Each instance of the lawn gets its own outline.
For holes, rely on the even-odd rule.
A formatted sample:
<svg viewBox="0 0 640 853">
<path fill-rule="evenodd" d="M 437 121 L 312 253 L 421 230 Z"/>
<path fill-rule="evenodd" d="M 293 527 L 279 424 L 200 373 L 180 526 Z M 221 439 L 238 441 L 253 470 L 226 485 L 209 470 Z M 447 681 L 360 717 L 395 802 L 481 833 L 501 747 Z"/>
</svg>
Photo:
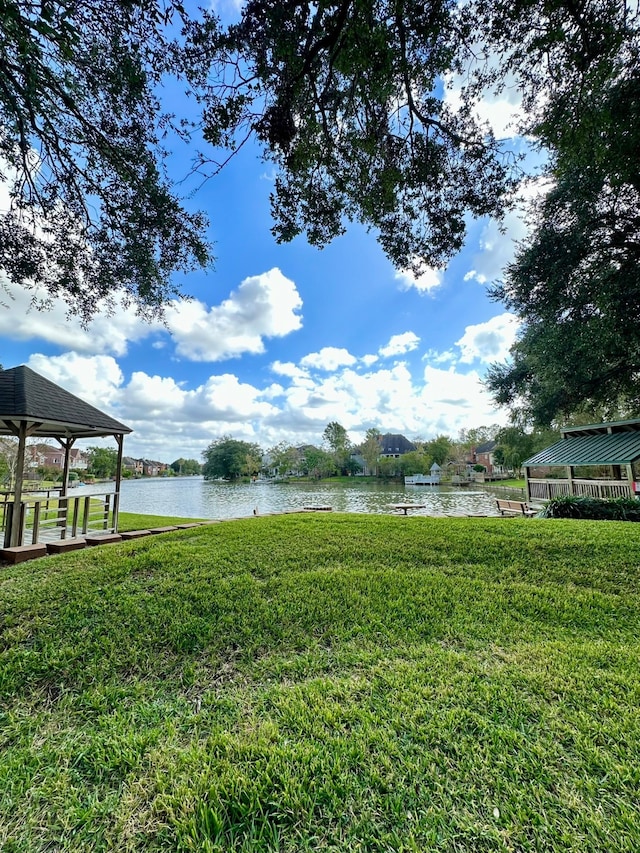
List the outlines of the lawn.
<svg viewBox="0 0 640 853">
<path fill-rule="evenodd" d="M 488 518 L 449 519 L 299 514 L 225 522 L 3 568 L 0 580 L 0 847 L 4 851 L 233 851 L 387 853 L 392 851 L 636 853 L 640 848 L 640 636 L 640 524 Z"/>
</svg>

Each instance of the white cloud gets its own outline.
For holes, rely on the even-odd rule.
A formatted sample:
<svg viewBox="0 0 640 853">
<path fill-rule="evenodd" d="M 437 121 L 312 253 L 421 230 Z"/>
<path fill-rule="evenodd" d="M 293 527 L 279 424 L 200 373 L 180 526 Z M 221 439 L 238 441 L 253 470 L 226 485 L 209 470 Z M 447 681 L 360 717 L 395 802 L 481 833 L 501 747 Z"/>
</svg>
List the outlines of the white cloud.
<svg viewBox="0 0 640 853">
<path fill-rule="evenodd" d="M 430 349 L 423 355 L 422 360 L 430 363 L 431 364 L 438 364 L 455 363 L 458 357 L 453 350 L 449 350 L 441 352 L 433 349 Z"/>
<path fill-rule="evenodd" d="M 59 356 L 47 356 L 36 353 L 29 358 L 28 366 L 38 373 L 94 406 L 114 416 L 119 417 L 114 410 L 118 397 L 118 392 L 124 379 L 121 369 L 113 357 L 105 355 L 86 356 L 75 352 L 68 352 Z"/>
<path fill-rule="evenodd" d="M 116 315 L 98 314 L 85 330 L 76 317 L 69 316 L 67 304 L 60 298 L 50 299 L 50 309 L 40 311 L 31 303 L 48 299 L 46 292 L 40 288 L 29 290 L 9 282 L 2 276 L 0 283 L 8 294 L 3 300 L 7 307 L 0 306 L 0 335 L 15 340 L 27 340 L 36 339 L 81 353 L 90 354 L 105 353 L 121 356 L 126 354 L 129 343 L 142 340 L 163 328 L 157 323 L 145 323 L 137 316 L 133 308 L 120 308 Z"/>
<path fill-rule="evenodd" d="M 508 357 L 510 348 L 515 341 L 519 325 L 518 318 L 513 314 L 506 312 L 480 324 L 467 326 L 464 335 L 455 344 L 461 348 L 461 363 L 469 364 L 477 360 L 483 363 L 487 363 L 504 360 Z"/>
<path fill-rule="evenodd" d="M 198 300 L 176 303 L 168 310 L 166 318 L 167 326 L 176 344 L 177 355 L 196 361 L 217 361 L 249 353 L 264 353 L 264 338 L 283 337 L 301 328 L 302 320 L 298 312 L 302 305 L 302 301 L 293 281 L 285 277 L 276 267 L 263 274 L 246 278 L 232 294 L 218 306 L 210 308 Z"/>
<path fill-rule="evenodd" d="M 407 290 L 413 287 L 421 293 L 429 293 L 437 288 L 442 284 L 443 276 L 442 270 L 430 267 L 426 267 L 420 275 L 416 275 L 412 270 L 404 270 L 396 271 L 394 278 L 399 282 L 402 289 Z"/>
<path fill-rule="evenodd" d="M 379 354 L 383 357 L 389 357 L 403 354 L 416 349 L 420 343 L 420 338 L 412 332 L 408 332 L 401 334 L 392 336 L 387 344 L 379 349 Z"/>
<path fill-rule="evenodd" d="M 53 358 L 34 354 L 29 363 L 33 369 L 122 421 L 135 431 L 125 440 L 125 454 L 170 462 L 179 457 L 198 458 L 212 440 L 226 434 L 269 448 L 282 440 L 294 443 L 319 443 L 327 423 L 336 419 L 348 430 L 351 440 L 360 441 L 371 426 L 387 431 L 431 437 L 443 432 L 455 437 L 460 428 L 506 421 L 506 416 L 494 411 L 477 370 L 462 373 L 458 368 L 441 369 L 429 363 L 421 377 L 414 377 L 405 363 L 363 371 L 361 359 L 356 366 L 342 365 L 330 373 L 311 374 L 292 364 L 276 363 L 280 381 L 259 387 L 228 373 L 210 376 L 192 389 L 169 376 L 135 371 L 126 382 L 114 357 L 67 353 Z"/>
<path fill-rule="evenodd" d="M 352 365 L 356 362 L 356 358 L 343 348 L 329 347 L 324 347 L 319 352 L 309 354 L 303 357 L 300 362 L 301 366 L 307 368 L 314 368 L 329 372 L 334 371 L 339 367 Z"/>
<path fill-rule="evenodd" d="M 480 122 L 488 124 L 497 139 L 507 139 L 516 137 L 518 133 L 517 128 L 522 116 L 522 99 L 514 78 L 501 74 L 500 79 L 505 81 L 505 85 L 498 94 L 486 88 L 475 102 L 475 113 Z M 463 87 L 468 84 L 470 77 L 466 75 L 451 74 L 446 77 L 445 81 L 444 103 L 451 109 L 456 111 L 461 107 Z M 494 57 L 494 66 L 498 60 Z"/>
<path fill-rule="evenodd" d="M 478 283 L 483 285 L 500 279 L 507 264 L 513 260 L 517 243 L 525 239 L 529 231 L 529 227 L 526 216 L 526 208 L 532 200 L 548 191 L 550 184 L 546 177 L 530 181 L 521 187 L 518 200 L 515 207 L 507 212 L 501 225 L 491 219 L 483 227 L 478 242 L 476 251 L 471 255 L 472 268 L 464 276 L 464 280 L 475 279 Z"/>
<path fill-rule="evenodd" d="M 260 275 L 247 278 L 218 306 L 209 307 L 198 300 L 173 301 L 166 309 L 166 326 L 158 322 L 146 323 L 137 316 L 133 308 L 120 308 L 114 316 L 98 313 L 85 330 L 77 319 L 69 315 L 65 302 L 58 298 L 49 300 L 49 310 L 38 311 L 32 304 L 33 300 L 46 300 L 48 295 L 41 289 L 28 290 L 0 279 L 6 290 L 5 307 L 0 304 L 0 334 L 15 340 L 38 339 L 79 353 L 125 355 L 130 343 L 140 341 L 151 335 L 170 334 L 179 356 L 196 361 L 217 361 L 249 353 L 264 353 L 264 339 L 285 336 L 302 327 L 302 320 L 299 312 L 302 302 L 294 283 L 275 268 Z M 160 338 L 151 345 L 157 349 L 164 347 L 167 341 Z"/>
</svg>

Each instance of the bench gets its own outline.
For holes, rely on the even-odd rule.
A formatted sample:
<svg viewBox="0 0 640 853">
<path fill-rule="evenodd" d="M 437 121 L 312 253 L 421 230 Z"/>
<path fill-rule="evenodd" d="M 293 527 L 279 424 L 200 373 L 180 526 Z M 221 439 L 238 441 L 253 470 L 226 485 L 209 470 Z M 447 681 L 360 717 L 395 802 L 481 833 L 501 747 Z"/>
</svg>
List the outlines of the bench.
<svg viewBox="0 0 640 853">
<path fill-rule="evenodd" d="M 526 517 L 531 517 L 537 514 L 536 510 L 532 509 L 523 501 L 500 499 L 496 500 L 497 507 L 501 515 L 522 515 Z"/>
<path fill-rule="evenodd" d="M 412 504 L 395 504 L 394 508 L 399 511 L 403 511 L 404 515 L 406 516 L 409 510 L 413 510 L 422 509 L 426 508 L 426 505 Z"/>
</svg>

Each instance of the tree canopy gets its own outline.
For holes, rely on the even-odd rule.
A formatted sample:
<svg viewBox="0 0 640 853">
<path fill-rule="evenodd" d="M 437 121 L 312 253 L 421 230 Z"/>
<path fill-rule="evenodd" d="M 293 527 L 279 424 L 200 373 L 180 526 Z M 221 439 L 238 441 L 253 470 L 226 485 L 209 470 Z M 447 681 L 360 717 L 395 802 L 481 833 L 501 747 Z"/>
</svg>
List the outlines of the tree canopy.
<svg viewBox="0 0 640 853">
<path fill-rule="evenodd" d="M 132 0 L 126 3 L 96 0 L 89 3 L 58 0 L 36 4 L 20 0 L 8 0 L 0 6 L 0 178 L 9 191 L 9 207 L 0 214 L 0 267 L 13 282 L 65 299 L 71 311 L 86 320 L 98 309 L 98 302 L 118 298 L 133 302 L 145 315 L 155 315 L 170 297 L 179 293 L 172 273 L 210 263 L 210 250 L 203 237 L 204 218 L 185 209 L 165 174 L 162 140 L 172 120 L 161 112 L 157 91 L 165 74 L 182 75 L 184 54 L 168 34 L 187 18 L 180 3 L 169 0 Z"/>
<path fill-rule="evenodd" d="M 205 479 L 214 479 L 221 478 L 234 480 L 244 476 L 251 476 L 257 473 L 261 468 L 262 450 L 257 444 L 234 439 L 230 436 L 223 436 L 211 442 L 203 454 L 205 461 L 202 469 Z"/>
<path fill-rule="evenodd" d="M 491 292 L 522 319 L 522 329 L 508 363 L 492 365 L 487 384 L 497 402 L 511 407 L 521 420 L 544 426 L 582 411 L 590 421 L 589 411 L 615 418 L 637 411 L 640 404 L 640 212 L 640 44 L 638 34 L 638 9 L 632 15 L 630 3 L 599 2 L 577 6 L 558 32 L 558 43 L 549 55 L 555 57 L 547 101 L 534 112 L 536 136 L 550 153 L 550 190 L 533 205 L 531 238 L 520 246 L 514 261 L 506 269 L 504 279 Z"/>
<path fill-rule="evenodd" d="M 129 3 L 7 0 L 0 9 L 0 179 L 10 190 L 10 208 L 0 215 L 0 266 L 12 280 L 65 298 L 71 309 L 87 320 L 102 300 L 121 294 L 152 315 L 176 292 L 174 272 L 210 262 L 201 216 L 186 211 L 165 173 L 168 138 L 201 139 L 195 168 L 214 174 L 248 141 L 254 139 L 277 168 L 272 203 L 275 238 L 285 242 L 304 232 L 313 245 L 323 246 L 355 220 L 373 228 L 387 256 L 401 269 L 444 265 L 463 245 L 469 217 L 502 216 L 525 172 L 515 146 L 495 137 L 476 109 L 483 94 L 511 90 L 522 98 L 521 121 L 513 130 L 541 152 L 549 187 L 532 211 L 533 232 L 492 293 L 523 320 L 510 363 L 493 367 L 487 383 L 495 398 L 529 421 L 543 424 L 581 409 L 632 410 L 640 401 L 639 260 L 640 250 L 640 53 L 638 4 L 616 0 L 317 0 L 246 0 L 238 22 L 225 28 L 211 11 L 190 18 L 178 0 L 133 0 Z M 169 116 L 162 113 L 158 92 L 167 76 L 187 87 L 200 114 Z"/>
</svg>

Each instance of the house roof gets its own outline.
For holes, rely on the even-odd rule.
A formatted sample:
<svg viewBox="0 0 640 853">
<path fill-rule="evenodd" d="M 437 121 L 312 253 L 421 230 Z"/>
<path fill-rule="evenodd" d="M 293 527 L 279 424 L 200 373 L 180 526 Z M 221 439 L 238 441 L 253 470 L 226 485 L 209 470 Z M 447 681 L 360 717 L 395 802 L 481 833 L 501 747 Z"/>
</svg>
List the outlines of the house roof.
<svg viewBox="0 0 640 853">
<path fill-rule="evenodd" d="M 489 440 L 482 443 L 475 447 L 475 453 L 488 453 L 494 450 L 498 443 L 494 440 Z"/>
<path fill-rule="evenodd" d="M 18 424 L 24 422 L 36 428 L 29 434 L 33 437 L 71 437 L 75 438 L 126 434 L 132 432 L 130 428 L 85 402 L 26 366 L 22 366 L 0 371 L 0 434 L 14 435 Z"/>
<path fill-rule="evenodd" d="M 577 435 L 570 435 L 536 454 L 523 462 L 523 467 L 546 466 L 571 466 L 628 464 L 640 458 L 640 431 L 626 431 Z"/>
<path fill-rule="evenodd" d="M 393 454 L 397 453 L 402 454 L 416 450 L 416 446 L 402 434 L 395 434 L 387 433 L 380 437 L 381 449 L 381 454 Z"/>
</svg>

